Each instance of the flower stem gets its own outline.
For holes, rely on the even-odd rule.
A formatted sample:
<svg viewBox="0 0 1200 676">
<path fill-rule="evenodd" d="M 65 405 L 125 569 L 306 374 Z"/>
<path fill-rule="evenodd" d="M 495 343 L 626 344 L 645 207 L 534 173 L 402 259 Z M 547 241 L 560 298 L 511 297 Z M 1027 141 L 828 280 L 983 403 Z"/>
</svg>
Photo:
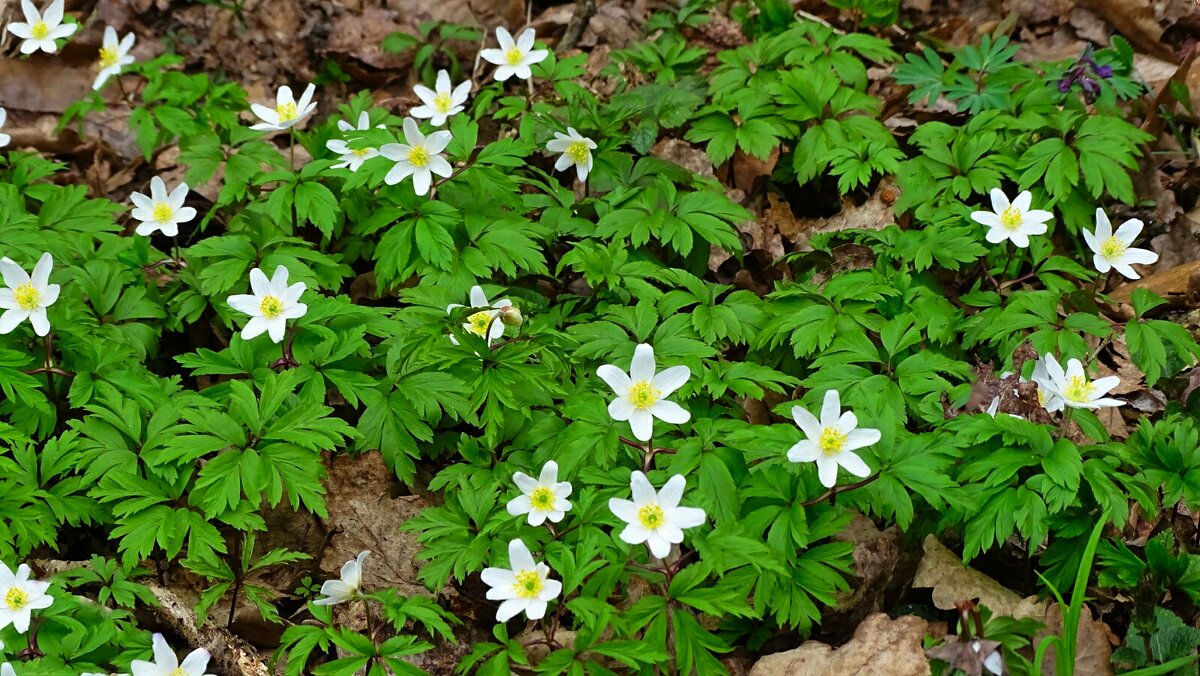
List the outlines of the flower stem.
<svg viewBox="0 0 1200 676">
<path fill-rule="evenodd" d="M 1008 252 L 1003 272 L 1004 276 L 1010 278 L 1015 277 L 1020 267 L 1020 262 L 1018 259 L 1016 269 L 1010 272 L 1013 263 L 1016 259 L 1017 247 L 1009 240 L 1006 247 Z"/>
<path fill-rule="evenodd" d="M 1073 417 L 1073 407 L 1064 407 L 1064 413 L 1060 425 L 1057 430 L 1055 436 L 1056 439 L 1061 439 L 1066 435 Z"/>
<path fill-rule="evenodd" d="M 812 506 L 820 503 L 828 499 L 832 500 L 837 494 L 860 488 L 873 482 L 879 478 L 882 474 L 877 473 L 869 477 L 855 483 L 838 486 L 831 488 L 821 495 L 814 499 L 803 502 L 801 506 Z"/>
<path fill-rule="evenodd" d="M 268 366 L 273 370 L 281 368 L 293 368 L 299 365 L 295 359 L 292 350 L 293 337 L 299 331 L 293 327 L 289 327 L 286 333 L 282 349 L 282 357 Z"/>
</svg>

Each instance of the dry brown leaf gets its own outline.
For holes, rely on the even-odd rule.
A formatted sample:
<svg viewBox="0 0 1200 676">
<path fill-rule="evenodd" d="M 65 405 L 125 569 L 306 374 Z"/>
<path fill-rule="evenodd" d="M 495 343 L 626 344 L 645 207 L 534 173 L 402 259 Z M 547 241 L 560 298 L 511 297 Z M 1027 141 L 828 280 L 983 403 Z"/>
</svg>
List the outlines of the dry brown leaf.
<svg viewBox="0 0 1200 676">
<path fill-rule="evenodd" d="M 976 599 L 997 615 L 1016 617 L 1043 617 L 1048 605 L 1046 601 L 1039 601 L 1036 596 L 1022 597 L 990 577 L 964 564 L 959 557 L 946 547 L 932 535 L 928 535 L 923 542 L 924 556 L 919 564 L 913 584 L 914 588 L 933 588 L 932 597 L 935 607 L 944 610 L 956 609 L 960 601 Z"/>
<path fill-rule="evenodd" d="M 779 157 L 779 148 L 775 147 L 765 161 L 746 154 L 737 149 L 728 164 L 732 186 L 747 193 L 754 193 L 757 185 L 763 182 L 771 175 L 775 168 Z"/>
<path fill-rule="evenodd" d="M 1111 24 L 1141 51 L 1168 61 L 1176 61 L 1175 56 L 1171 49 L 1161 40 L 1164 30 L 1157 20 L 1154 9 L 1150 0 L 1081 0 L 1083 4 L 1095 11 Z"/>
<path fill-rule="evenodd" d="M 327 53 L 347 55 L 377 69 L 395 69 L 410 66 L 412 62 L 412 53 L 390 53 L 382 50 L 381 45 L 384 38 L 391 33 L 404 31 L 416 34 L 414 29 L 399 11 L 376 7 L 368 7 L 360 14 L 344 14 L 334 22 L 324 49 Z"/>
<path fill-rule="evenodd" d="M 1124 303 L 1130 302 L 1133 291 L 1140 288 L 1147 289 L 1168 300 L 1180 303 L 1186 302 L 1190 296 L 1200 289 L 1200 259 L 1159 271 L 1151 275 L 1124 284 L 1108 294 L 1115 300 Z"/>
<path fill-rule="evenodd" d="M 694 174 L 709 178 L 715 178 L 714 169 L 711 161 L 703 150 L 692 144 L 682 140 L 668 137 L 661 140 L 651 148 L 650 155 L 676 164 Z"/>
<path fill-rule="evenodd" d="M 1002 643 L 986 640 L 961 640 L 957 635 L 947 635 L 944 639 L 944 643 L 936 648 L 926 649 L 925 654 L 931 659 L 938 659 L 947 663 L 950 667 L 961 670 L 968 676 L 980 676 L 984 673 L 984 659 L 1001 648 Z"/>
<path fill-rule="evenodd" d="M 851 542 L 854 546 L 853 559 L 856 579 L 852 589 L 839 595 L 837 605 L 826 615 L 825 622 L 837 626 L 855 626 L 868 615 L 882 611 L 889 606 L 889 598 L 898 594 L 911 578 L 917 564 L 919 553 L 903 546 L 903 540 L 898 529 L 893 525 L 880 532 L 872 520 L 856 512 L 849 525 L 833 538 L 838 541 Z"/>
<path fill-rule="evenodd" d="M 1109 628 L 1104 622 L 1094 619 L 1091 609 L 1085 606 L 1080 619 L 1076 640 L 1076 654 L 1073 673 L 1091 676 L 1108 676 L 1115 673 L 1111 663 L 1112 645 L 1117 644 Z M 1061 607 L 1056 603 L 1047 609 L 1045 616 L 1041 619 L 1047 627 L 1034 636 L 1033 644 L 1037 645 L 1043 637 L 1052 634 L 1061 634 L 1063 625 Z M 1054 659 L 1055 650 L 1051 648 L 1047 653 L 1042 665 L 1042 674 L 1049 676 L 1056 674 Z"/>
<path fill-rule="evenodd" d="M 828 218 L 821 217 L 797 219 L 792 223 L 783 223 L 787 228 L 796 233 L 788 238 L 795 244 L 794 249 L 801 250 L 807 247 L 807 240 L 816 232 L 835 232 L 848 229 L 879 230 L 895 222 L 892 206 L 900 193 L 892 177 L 887 177 L 881 181 L 870 198 L 860 205 L 847 198 L 843 198 L 843 207 L 840 212 Z"/>
<path fill-rule="evenodd" d="M 467 7 L 474 16 L 475 22 L 484 27 L 505 26 L 515 35 L 518 28 L 526 24 L 526 4 L 524 0 L 466 0 Z M 432 3 L 427 0 L 417 0 L 418 7 L 424 8 L 440 4 L 457 4 L 462 0 L 453 0 L 447 3 L 442 2 Z"/>
<path fill-rule="evenodd" d="M 27 59 L 0 59 L 0 100 L 8 110 L 21 110 L 42 113 L 60 113 L 90 92 L 95 74 L 84 68 L 73 68 L 62 65 L 49 58 L 32 57 Z"/>
<path fill-rule="evenodd" d="M 415 516 L 428 504 L 422 497 L 411 495 L 392 496 L 398 487 L 398 483 L 378 452 L 359 454 L 337 454 L 329 461 L 329 475 L 325 483 L 328 489 L 327 502 L 329 516 L 326 522 L 328 529 L 340 528 L 342 532 L 333 537 L 320 562 L 320 568 L 325 577 L 335 577 L 343 564 L 365 549 L 372 552 L 364 565 L 364 585 L 370 588 L 396 587 L 404 595 L 429 594 L 417 579 L 417 565 L 413 557 L 420 548 L 414 535 L 398 527 Z"/>
<path fill-rule="evenodd" d="M 852 640 L 835 649 L 819 641 L 807 641 L 794 650 L 763 656 L 750 670 L 750 676 L 765 676 L 886 674 L 890 676 L 923 676 L 932 673 L 921 643 L 928 629 L 928 623 L 919 617 L 908 615 L 893 619 L 882 613 L 872 615 L 856 628 Z"/>
<path fill-rule="evenodd" d="M 776 229 L 781 236 L 792 242 L 797 242 L 806 229 L 806 221 L 797 218 L 786 200 L 777 196 L 774 192 L 768 192 L 767 197 L 768 205 L 761 216 L 764 223 Z"/>
<path fill-rule="evenodd" d="M 1054 631 L 1061 632 L 1061 612 L 1058 605 L 1038 600 L 1036 596 L 1022 597 L 990 577 L 963 564 L 960 559 L 930 534 L 924 541 L 925 555 L 919 565 L 913 586 L 919 588 L 933 588 L 933 605 L 944 610 L 955 609 L 960 601 L 975 599 L 992 611 L 994 615 L 1037 619 Z M 1109 641 L 1110 632 L 1106 624 L 1092 618 L 1090 608 L 1081 620 L 1077 635 L 1078 649 L 1075 666 L 1075 674 L 1103 675 L 1114 673 L 1107 662 L 1112 650 Z M 1048 671 L 1044 668 L 1043 673 L 1053 673 L 1053 662 L 1048 659 Z M 1034 644 L 1050 630 L 1045 630 L 1035 639 Z"/>
</svg>

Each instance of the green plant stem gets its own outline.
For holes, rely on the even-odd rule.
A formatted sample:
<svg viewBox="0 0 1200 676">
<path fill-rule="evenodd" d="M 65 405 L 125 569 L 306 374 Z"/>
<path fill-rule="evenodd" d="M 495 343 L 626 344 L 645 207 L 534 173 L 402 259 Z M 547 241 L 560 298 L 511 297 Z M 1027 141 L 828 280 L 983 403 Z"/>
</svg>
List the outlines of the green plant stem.
<svg viewBox="0 0 1200 676">
<path fill-rule="evenodd" d="M 231 566 L 230 567 L 234 574 L 234 581 L 229 613 L 226 628 L 231 628 L 234 621 L 239 593 L 240 593 L 242 581 L 242 573 L 240 565 L 241 552 L 240 551 L 245 545 L 245 538 L 244 533 L 238 540 L 237 550 L 231 554 L 230 559 Z"/>
<path fill-rule="evenodd" d="M 269 368 L 273 369 L 288 368 L 293 368 L 299 365 L 295 359 L 292 350 L 292 344 L 298 329 L 290 326 L 287 330 L 282 348 L 282 354 L 281 358 L 270 364 Z"/>
<path fill-rule="evenodd" d="M 1020 268 L 1020 261 L 1016 259 L 1017 247 L 1010 241 L 1008 241 L 1006 246 L 1007 250 L 1007 255 L 1005 261 L 1003 272 L 1003 276 L 1011 278 L 1015 277 Z M 1009 271 L 1013 266 L 1013 261 L 1017 262 L 1016 270 Z"/>
<path fill-rule="evenodd" d="M 289 148 L 290 154 L 289 171 L 295 171 L 295 147 L 296 139 L 294 127 L 288 127 L 289 135 Z"/>
<path fill-rule="evenodd" d="M 369 599 L 360 596 L 364 606 L 364 611 L 366 619 L 368 635 L 373 645 L 376 645 L 376 629 L 373 615 L 371 611 Z"/>
<path fill-rule="evenodd" d="M 1101 280 L 1106 278 L 1106 276 L 1099 273 L 1091 286 L 1090 293 L 1093 305 L 1098 306 L 1099 305 L 1098 301 L 1099 289 Z"/>
<path fill-rule="evenodd" d="M 1070 424 L 1072 420 L 1074 408 L 1069 407 L 1064 407 L 1063 416 L 1055 435 L 1056 440 L 1064 437 L 1069 429 Z"/>
</svg>

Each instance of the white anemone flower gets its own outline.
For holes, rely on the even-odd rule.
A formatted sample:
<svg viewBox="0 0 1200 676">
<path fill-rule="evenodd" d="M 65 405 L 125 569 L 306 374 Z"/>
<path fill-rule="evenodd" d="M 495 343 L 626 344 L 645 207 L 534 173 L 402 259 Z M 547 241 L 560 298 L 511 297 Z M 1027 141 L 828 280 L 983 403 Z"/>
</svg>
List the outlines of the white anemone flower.
<svg viewBox="0 0 1200 676">
<path fill-rule="evenodd" d="M 1032 194 L 1028 191 L 1023 191 L 1015 199 L 1010 202 L 1004 192 L 995 187 L 990 193 L 993 211 L 976 211 L 971 213 L 971 219 L 990 228 L 984 237 L 989 242 L 995 244 L 1008 240 L 1019 248 L 1029 247 L 1029 236 L 1045 234 L 1048 228 L 1045 223 L 1053 218 L 1052 212 L 1041 210 L 1031 210 Z"/>
<path fill-rule="evenodd" d="M 515 41 L 505 28 L 497 27 L 496 34 L 499 48 L 485 49 L 480 52 L 481 58 L 498 66 L 494 74 L 495 81 L 504 81 L 513 76 L 526 80 L 532 78 L 531 66 L 545 60 L 549 54 L 548 50 L 534 50 L 535 32 L 531 27 L 524 30 Z"/>
<path fill-rule="evenodd" d="M 1061 411 L 1064 407 L 1093 409 L 1122 406 L 1125 402 L 1104 396 L 1121 382 L 1119 376 L 1110 376 L 1092 380 L 1088 378 L 1081 362 L 1077 359 L 1069 359 L 1065 370 L 1053 355 L 1047 353 L 1043 358 L 1045 366 L 1045 376 L 1038 384 L 1047 391 L 1047 400 L 1044 405 L 1048 412 Z"/>
<path fill-rule="evenodd" d="M 598 367 L 597 375 L 609 385 L 617 396 L 608 407 L 609 414 L 616 421 L 629 421 L 634 436 L 640 441 L 649 441 L 653 433 L 653 419 L 657 418 L 669 424 L 681 424 L 690 420 L 690 413 L 678 404 L 665 399 L 689 380 L 691 370 L 685 366 L 674 366 L 657 373 L 653 347 L 643 343 L 635 348 L 628 375 L 615 365 L 608 364 Z"/>
<path fill-rule="evenodd" d="M 549 579 L 550 569 L 544 562 L 536 562 L 529 550 L 519 538 L 509 542 L 509 568 L 488 567 L 482 573 L 482 580 L 490 587 L 486 594 L 488 600 L 502 600 L 497 612 L 497 622 L 505 622 L 523 611 L 531 621 L 544 618 L 549 601 L 557 598 L 562 589 L 561 581 Z"/>
<path fill-rule="evenodd" d="M 489 345 L 504 335 L 505 329 L 505 324 L 499 316 L 505 308 L 512 307 L 510 299 L 501 299 L 490 305 L 486 295 L 480 286 L 476 285 L 471 288 L 469 294 L 470 308 L 478 310 L 467 317 L 467 322 L 462 325 L 463 329 L 482 338 L 486 337 Z M 448 314 L 456 308 L 465 307 L 460 304 L 451 304 L 446 307 Z M 451 334 L 450 339 L 453 344 L 458 345 L 457 338 Z"/>
<path fill-rule="evenodd" d="M 0 132 L 0 147 L 7 147 L 11 141 L 11 137 L 9 134 Z M 6 108 L 0 107 L 0 127 L 2 129 L 7 120 L 7 113 Z"/>
<path fill-rule="evenodd" d="M 574 164 L 577 176 L 580 181 L 585 181 L 593 165 L 593 159 L 592 152 L 597 146 L 595 142 L 581 135 L 572 127 L 568 127 L 567 134 L 555 132 L 555 138 L 547 143 L 546 147 L 547 151 L 561 154 L 555 164 L 556 171 L 563 171 Z"/>
<path fill-rule="evenodd" d="M 46 336 L 50 329 L 46 308 L 55 303 L 59 296 L 60 285 L 47 283 L 53 268 L 53 259 L 51 253 L 45 252 L 40 258 L 31 275 L 26 273 L 18 264 L 6 257 L 0 259 L 0 273 L 7 288 L 0 289 L 0 309 L 6 310 L 0 317 L 0 334 L 10 333 L 24 320 L 29 319 L 35 333 L 39 336 Z"/>
<path fill-rule="evenodd" d="M 78 28 L 78 23 L 63 23 L 64 9 L 64 0 L 53 0 L 46 8 L 44 13 L 40 13 L 30 0 L 21 0 L 21 7 L 26 22 L 15 22 L 8 24 L 7 30 L 22 40 L 20 50 L 21 54 L 31 54 L 39 50 L 52 54 L 58 51 L 56 40 L 71 36 Z"/>
<path fill-rule="evenodd" d="M 432 182 L 432 175 L 436 174 L 444 178 L 452 174 L 451 164 L 440 154 L 449 144 L 452 139 L 450 131 L 437 131 L 426 136 L 419 130 L 416 120 L 407 116 L 402 123 L 406 144 L 392 143 L 383 145 L 380 149 L 380 154 L 396 163 L 385 177 L 385 184 L 394 185 L 412 175 L 414 191 L 419 195 L 428 195 Z"/>
<path fill-rule="evenodd" d="M 314 601 L 315 606 L 332 605 L 353 600 L 359 596 L 361 590 L 363 563 L 370 551 L 362 551 L 353 559 L 346 562 L 340 570 L 340 579 L 325 580 L 319 592 L 325 596 Z"/>
<path fill-rule="evenodd" d="M 1101 274 L 1107 274 L 1111 268 L 1129 279 L 1139 279 L 1140 275 L 1132 268 L 1130 264 L 1152 264 L 1158 260 L 1158 254 L 1149 250 L 1130 247 L 1144 227 L 1143 221 L 1136 219 L 1127 220 L 1113 233 L 1111 223 L 1103 209 L 1096 208 L 1096 225 L 1094 233 L 1084 229 L 1082 233 L 1087 244 L 1094 253 L 1093 261 L 1096 268 Z"/>
<path fill-rule="evenodd" d="M 379 149 L 369 147 L 353 149 L 349 145 L 349 140 L 337 139 L 331 139 L 326 142 L 326 148 L 339 155 L 340 162 L 331 168 L 347 168 L 352 172 L 357 171 L 366 161 L 379 155 Z M 363 111 L 359 116 L 357 128 L 344 120 L 339 120 L 337 124 L 339 129 L 344 132 L 357 131 L 365 131 L 370 129 L 369 112 Z M 384 128 L 380 124 L 377 128 Z"/>
<path fill-rule="evenodd" d="M 1053 412 L 1063 409 L 1063 404 L 1061 397 L 1054 391 L 1046 387 L 1045 383 L 1050 382 L 1046 359 L 1040 357 L 1035 364 L 1029 380 L 1037 385 L 1037 396 L 1039 404 L 1049 412 Z M 1019 382 L 1028 382 L 1022 378 Z"/>
<path fill-rule="evenodd" d="M 572 505 L 566 498 L 572 493 L 572 485 L 568 482 L 558 482 L 558 464 L 550 460 L 543 467 L 537 480 L 521 472 L 516 472 L 513 477 L 514 482 L 523 493 L 507 503 L 506 509 L 510 514 L 515 516 L 526 514 L 529 526 L 541 526 L 547 519 L 555 523 L 560 522 Z"/>
<path fill-rule="evenodd" d="M 93 90 L 99 90 L 109 78 L 119 73 L 123 67 L 133 63 L 135 59 L 130 53 L 136 39 L 135 33 L 130 32 L 119 40 L 115 29 L 111 26 L 107 26 L 104 33 L 102 45 L 100 49 L 97 63 L 99 71 L 93 84 Z"/>
<path fill-rule="evenodd" d="M 283 130 L 293 127 L 313 112 L 316 106 L 316 102 L 312 100 L 315 93 L 315 85 L 310 82 L 305 89 L 299 100 L 296 100 L 290 87 L 286 85 L 280 87 L 277 92 L 276 104 L 274 108 L 255 103 L 251 105 L 252 112 L 263 122 L 251 126 L 251 130 L 262 131 Z"/>
<path fill-rule="evenodd" d="M 132 217 L 141 222 L 136 229 L 136 235 L 148 236 L 159 230 L 168 237 L 178 236 L 178 225 L 193 220 L 198 213 L 194 208 L 184 206 L 189 190 L 187 183 L 181 183 L 168 193 L 165 183 L 160 177 L 154 176 L 150 183 L 150 196 L 137 192 L 132 193 L 130 197 L 135 206 L 131 213 Z"/>
<path fill-rule="evenodd" d="M 657 493 L 642 471 L 634 471 L 631 475 L 630 484 L 633 500 L 610 498 L 608 505 L 613 514 L 627 524 L 619 535 L 621 540 L 632 545 L 646 543 L 654 557 L 661 559 L 669 555 L 672 545 L 683 542 L 683 529 L 696 527 L 704 523 L 706 516 L 704 509 L 679 506 L 686 483 L 685 477 L 680 474 L 673 475 Z"/>
<path fill-rule="evenodd" d="M 205 673 L 210 659 L 210 653 L 204 649 L 197 649 L 188 654 L 181 664 L 173 650 L 161 634 L 155 633 L 152 638 L 154 661 L 133 660 L 130 666 L 133 676 L 214 676 Z"/>
<path fill-rule="evenodd" d="M 229 296 L 227 302 L 232 308 L 251 316 L 241 333 L 242 340 L 252 339 L 266 331 L 273 342 L 278 343 L 283 340 L 286 328 L 286 321 L 304 316 L 307 310 L 306 304 L 297 302 L 307 287 L 302 281 L 288 286 L 288 270 L 282 264 L 276 268 L 273 276 L 269 281 L 260 268 L 252 269 L 249 275 L 252 293 Z"/>
<path fill-rule="evenodd" d="M 0 629 L 12 625 L 18 632 L 23 634 L 28 631 L 33 610 L 49 608 L 52 604 L 54 599 L 45 593 L 50 586 L 49 582 L 30 580 L 31 570 L 27 564 L 19 565 L 15 574 L 3 563 L 0 563 Z"/>
<path fill-rule="evenodd" d="M 841 412 L 838 390 L 829 390 L 825 392 L 819 420 L 804 408 L 795 405 L 792 409 L 793 419 L 807 437 L 791 447 L 787 453 L 788 460 L 795 463 L 813 462 L 817 464 L 819 479 L 823 486 L 830 488 L 836 485 L 838 466 L 858 477 L 867 477 L 872 471 L 854 451 L 876 443 L 882 438 L 879 429 L 859 428 L 857 418 L 852 411 Z"/>
<path fill-rule="evenodd" d="M 414 118 L 427 119 L 435 126 L 443 126 L 449 117 L 463 111 L 471 89 L 471 81 L 467 80 L 453 87 L 447 70 L 439 70 L 436 77 L 435 89 L 430 89 L 421 84 L 414 85 L 414 92 L 424 104 L 410 110 L 409 114 Z"/>
</svg>

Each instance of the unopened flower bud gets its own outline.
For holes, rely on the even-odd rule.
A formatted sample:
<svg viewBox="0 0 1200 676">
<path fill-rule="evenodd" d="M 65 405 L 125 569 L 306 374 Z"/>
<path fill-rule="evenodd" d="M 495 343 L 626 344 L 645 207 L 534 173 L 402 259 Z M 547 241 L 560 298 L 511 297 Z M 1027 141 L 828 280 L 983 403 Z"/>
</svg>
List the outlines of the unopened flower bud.
<svg viewBox="0 0 1200 676">
<path fill-rule="evenodd" d="M 522 325 L 524 321 L 521 311 L 516 306 L 511 305 L 500 308 L 500 320 L 505 326 L 516 327 Z"/>
</svg>

